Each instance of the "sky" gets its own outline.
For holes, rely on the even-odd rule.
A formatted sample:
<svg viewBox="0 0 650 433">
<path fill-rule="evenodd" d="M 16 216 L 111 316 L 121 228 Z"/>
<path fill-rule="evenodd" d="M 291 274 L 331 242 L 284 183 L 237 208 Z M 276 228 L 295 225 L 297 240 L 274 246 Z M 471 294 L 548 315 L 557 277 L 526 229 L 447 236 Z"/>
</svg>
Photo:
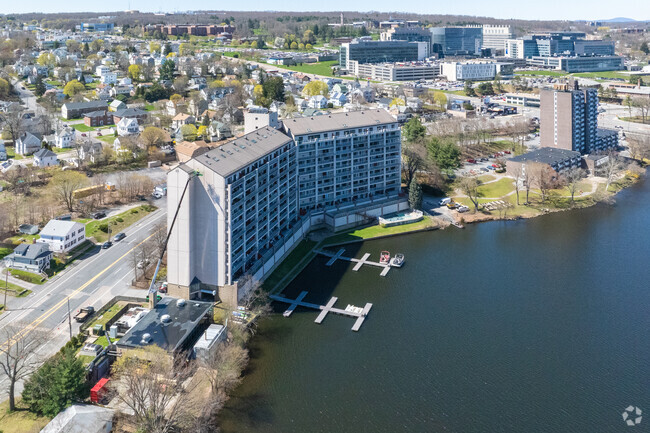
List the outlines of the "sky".
<svg viewBox="0 0 650 433">
<path fill-rule="evenodd" d="M 236 10 L 245 11 L 275 10 L 280 11 L 368 11 L 372 10 L 385 12 L 398 11 L 420 13 L 469 15 L 493 17 L 505 19 L 576 20 L 580 19 L 591 20 L 624 17 L 640 20 L 650 20 L 650 0 L 544 0 L 458 0 L 454 1 L 396 0 L 334 0 L 311 2 L 281 2 L 270 0 L 240 0 L 235 3 L 228 3 L 228 9 L 235 10 L 232 6 L 236 3 Z M 212 0 L 121 0 L 106 2 L 89 2 L 85 0 L 66 0 L 62 1 L 42 0 L 33 0 L 25 2 L 1 0 L 0 13 L 43 12 L 78 12 L 83 11 L 104 12 L 131 9 L 150 12 L 170 12 L 192 10 L 212 10 L 224 8 L 225 3 Z"/>
</svg>

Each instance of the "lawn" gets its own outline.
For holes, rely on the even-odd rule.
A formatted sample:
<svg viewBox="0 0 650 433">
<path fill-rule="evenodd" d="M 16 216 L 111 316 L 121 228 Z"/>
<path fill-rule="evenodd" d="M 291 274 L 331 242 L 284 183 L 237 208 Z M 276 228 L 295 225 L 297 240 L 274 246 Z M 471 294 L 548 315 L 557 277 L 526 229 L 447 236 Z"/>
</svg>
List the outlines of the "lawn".
<svg viewBox="0 0 650 433">
<path fill-rule="evenodd" d="M 524 71 L 516 71 L 515 74 L 518 75 L 523 75 L 542 76 L 546 76 L 559 77 L 568 75 L 568 73 L 561 71 L 536 70 L 532 71 L 526 70 Z"/>
<path fill-rule="evenodd" d="M 268 290 L 272 290 L 296 265 L 301 262 L 304 258 L 315 246 L 316 242 L 308 240 L 302 240 L 295 248 L 269 276 L 264 282 L 264 287 Z"/>
<path fill-rule="evenodd" d="M 119 312 L 128 302 L 123 301 L 119 301 L 114 304 L 100 316 L 96 317 L 88 326 L 88 329 L 92 329 L 95 325 L 99 324 L 103 326 Z"/>
<path fill-rule="evenodd" d="M 20 286 L 7 281 L 2 281 L 0 284 L 0 294 L 4 295 L 4 291 L 6 286 L 8 289 L 8 295 L 18 297 L 25 297 L 32 293 L 31 291 L 24 288 Z"/>
<path fill-rule="evenodd" d="M 22 270 L 14 269 L 10 269 L 10 275 L 16 278 L 29 283 L 34 284 L 40 285 L 44 283 L 44 279 L 41 275 L 26 271 Z"/>
<path fill-rule="evenodd" d="M 113 135 L 105 135 L 97 138 L 99 138 L 99 140 L 112 145 L 117 137 L 116 137 Z"/>
<path fill-rule="evenodd" d="M 331 67 L 337 65 L 339 61 L 327 61 L 315 63 L 298 65 L 290 66 L 280 65 L 276 65 L 280 68 L 286 69 L 294 71 L 301 72 L 308 74 L 313 74 L 331 77 L 334 76 Z"/>
<path fill-rule="evenodd" d="M 499 198 L 513 191 L 514 189 L 513 179 L 509 178 L 503 178 L 493 182 L 489 183 L 479 186 L 478 191 L 479 189 L 480 196 L 490 198 Z"/>
<path fill-rule="evenodd" d="M 13 250 L 10 248 L 4 247 L 0 247 L 0 259 L 4 258 L 6 255 L 10 254 Z"/>
<path fill-rule="evenodd" d="M 379 224 L 332 236 L 323 241 L 323 245 L 334 245 L 349 241 L 366 240 L 378 237 L 389 235 L 405 233 L 430 228 L 435 226 L 435 224 L 430 218 L 425 216 L 425 218 L 418 222 L 390 227 L 381 227 Z"/>
<path fill-rule="evenodd" d="M 630 75 L 621 73 L 617 71 L 602 71 L 600 72 L 591 72 L 577 73 L 571 74 L 576 77 L 589 78 L 597 79 L 595 78 L 610 79 L 615 78 L 627 80 L 629 79 Z"/>
<path fill-rule="evenodd" d="M 87 132 L 95 130 L 95 128 L 94 127 L 90 127 L 84 124 L 73 124 L 75 125 L 71 125 L 74 129 L 80 132 Z"/>
<path fill-rule="evenodd" d="M 101 220 L 93 220 L 86 225 L 86 235 L 88 238 L 92 237 L 98 242 L 102 243 L 108 240 L 108 233 L 99 229 L 105 224 L 110 224 L 111 235 L 114 235 L 124 230 L 151 212 L 155 211 L 157 207 L 147 204 L 129 210 L 109 218 Z"/>
<path fill-rule="evenodd" d="M 41 237 L 38 234 L 34 235 L 18 234 L 13 236 L 12 236 L 4 240 L 4 243 L 10 243 L 16 245 L 18 245 L 22 243 L 34 243 L 32 242 Z"/>
<path fill-rule="evenodd" d="M 8 159 L 12 159 L 16 157 L 15 151 L 15 147 L 6 145 L 5 148 L 6 154 L 7 152 L 7 157 Z"/>
<path fill-rule="evenodd" d="M 149 112 L 155 110 L 155 106 L 152 104 L 148 104 L 144 106 L 144 110 Z"/>
<path fill-rule="evenodd" d="M 646 116 L 644 122 L 644 119 L 640 116 L 635 116 L 631 117 L 619 117 L 619 120 L 629 122 L 639 123 L 646 124 L 650 124 L 650 117 Z"/>
<path fill-rule="evenodd" d="M 8 411 L 8 400 L 0 404 L 0 430 L 4 433 L 38 433 L 50 420 L 50 418 L 44 417 L 40 417 L 26 410 L 26 408 L 17 400 L 16 404 L 18 410 L 11 412 Z"/>
<path fill-rule="evenodd" d="M 55 80 L 46 80 L 46 83 L 53 86 L 62 86 L 63 84 L 62 82 Z"/>
</svg>

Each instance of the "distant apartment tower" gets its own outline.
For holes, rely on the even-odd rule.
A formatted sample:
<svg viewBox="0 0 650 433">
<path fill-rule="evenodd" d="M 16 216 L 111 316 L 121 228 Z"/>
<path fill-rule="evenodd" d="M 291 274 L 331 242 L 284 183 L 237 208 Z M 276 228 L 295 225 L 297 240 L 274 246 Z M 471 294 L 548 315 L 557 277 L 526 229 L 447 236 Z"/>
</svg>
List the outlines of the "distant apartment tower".
<svg viewBox="0 0 650 433">
<path fill-rule="evenodd" d="M 541 146 L 577 151 L 584 155 L 591 153 L 603 151 L 618 145 L 618 132 L 598 128 L 598 98 L 596 89 L 579 89 L 577 82 L 567 84 L 556 85 L 554 89 L 542 90 L 540 97 L 540 124 Z"/>
<path fill-rule="evenodd" d="M 339 57 L 339 64 L 342 69 L 348 70 L 350 60 L 355 60 L 361 63 L 373 63 L 396 62 L 413 61 L 422 60 L 428 56 L 428 44 L 424 42 L 392 41 L 360 41 L 356 40 L 349 43 L 343 43 L 340 48 Z"/>
<path fill-rule="evenodd" d="M 482 29 L 482 48 L 491 50 L 493 54 L 502 55 L 505 51 L 506 41 L 513 38 L 514 34 L 511 26 L 503 25 L 484 25 Z"/>
<path fill-rule="evenodd" d="M 481 51 L 483 35 L 483 30 L 481 26 L 472 26 L 470 27 L 442 27 L 430 28 L 432 36 L 432 53 L 437 53 L 441 56 L 476 55 L 480 55 Z"/>
<path fill-rule="evenodd" d="M 441 75 L 445 76 L 448 81 L 462 81 L 493 80 L 498 73 L 502 77 L 509 77 L 514 75 L 514 65 L 510 63 L 502 63 L 486 61 L 482 62 L 478 61 L 472 61 L 468 62 L 446 62 L 441 64 Z"/>
</svg>

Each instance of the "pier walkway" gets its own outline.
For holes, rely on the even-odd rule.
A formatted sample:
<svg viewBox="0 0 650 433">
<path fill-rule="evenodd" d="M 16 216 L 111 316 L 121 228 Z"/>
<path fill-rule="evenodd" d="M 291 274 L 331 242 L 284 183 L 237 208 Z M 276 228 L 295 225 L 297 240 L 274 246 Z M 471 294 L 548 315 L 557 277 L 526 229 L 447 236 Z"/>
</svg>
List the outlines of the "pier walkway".
<svg viewBox="0 0 650 433">
<path fill-rule="evenodd" d="M 352 262 L 356 263 L 355 264 L 352 270 L 357 271 L 364 265 L 374 266 L 382 268 L 380 275 L 382 277 L 387 275 L 391 268 L 390 264 L 386 265 L 381 263 L 368 260 L 370 256 L 370 253 L 367 253 L 360 259 L 353 258 L 342 256 L 345 251 L 342 247 L 340 250 L 335 253 L 333 253 L 326 251 L 314 251 L 318 254 L 323 255 L 331 258 L 326 264 L 327 267 L 331 266 L 338 260 L 342 260 Z"/>
<path fill-rule="evenodd" d="M 351 317 L 356 319 L 352 329 L 354 331 L 358 331 L 363 323 L 373 304 L 368 302 L 362 309 L 358 308 L 342 309 L 333 307 L 339 298 L 333 297 L 328 301 L 326 305 L 321 305 L 302 301 L 308 292 L 303 290 L 296 299 L 291 299 L 278 295 L 269 295 L 272 300 L 289 304 L 288 309 L 282 314 L 288 318 L 293 312 L 297 306 L 320 310 L 319 314 L 314 322 L 320 324 L 324 320 L 328 313 L 332 313 Z"/>
</svg>

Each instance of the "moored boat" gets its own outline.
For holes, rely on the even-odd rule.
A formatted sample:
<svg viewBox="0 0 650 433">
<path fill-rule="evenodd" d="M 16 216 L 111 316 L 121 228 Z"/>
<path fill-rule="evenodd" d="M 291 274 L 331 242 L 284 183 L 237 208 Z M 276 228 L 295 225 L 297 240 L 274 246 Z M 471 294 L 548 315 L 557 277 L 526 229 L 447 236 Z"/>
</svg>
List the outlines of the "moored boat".
<svg viewBox="0 0 650 433">
<path fill-rule="evenodd" d="M 400 253 L 398 253 L 392 258 L 390 264 L 394 267 L 402 267 L 402 266 L 404 263 L 404 255 Z"/>
<path fill-rule="evenodd" d="M 380 264 L 387 265 L 390 263 L 390 253 L 387 251 L 382 251 L 380 255 Z"/>
</svg>

